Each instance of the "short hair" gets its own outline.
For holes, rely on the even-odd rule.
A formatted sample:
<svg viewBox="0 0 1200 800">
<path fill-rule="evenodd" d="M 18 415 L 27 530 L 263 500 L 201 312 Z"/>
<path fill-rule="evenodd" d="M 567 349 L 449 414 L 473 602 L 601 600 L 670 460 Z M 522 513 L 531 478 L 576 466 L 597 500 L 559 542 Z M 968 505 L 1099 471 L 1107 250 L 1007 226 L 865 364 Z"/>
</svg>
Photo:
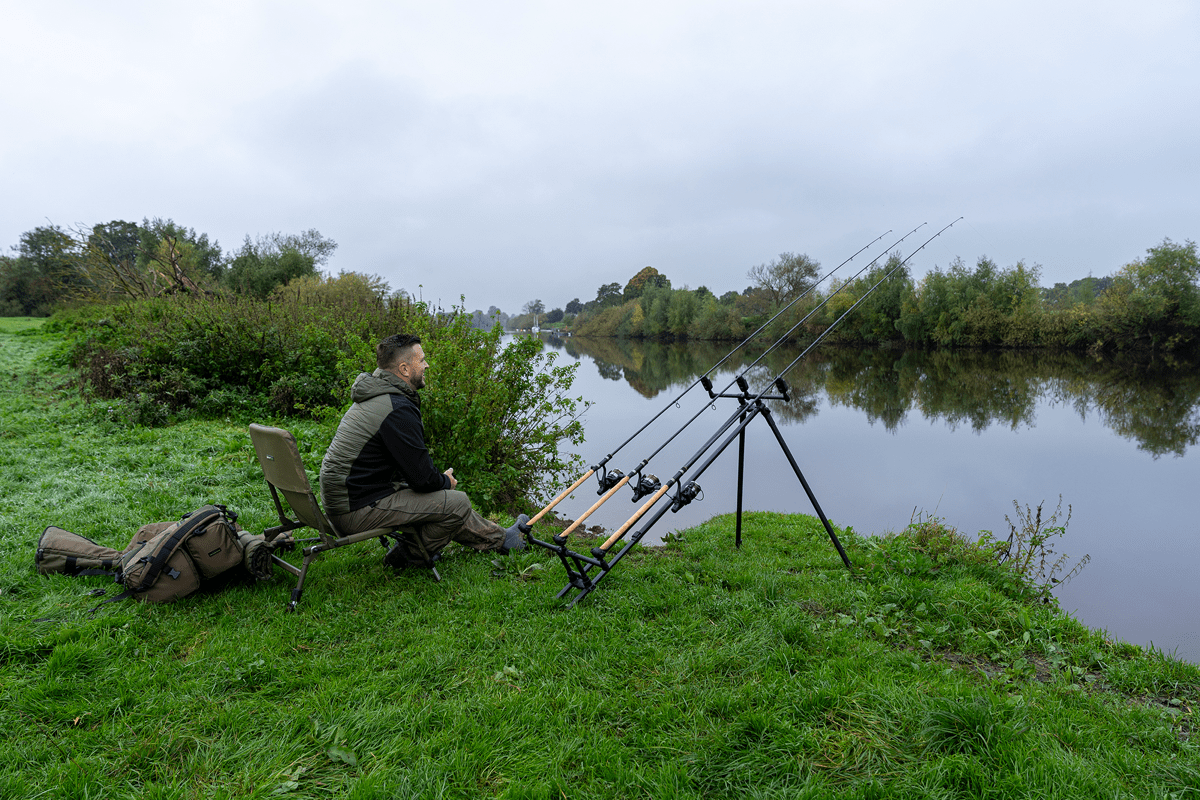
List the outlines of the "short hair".
<svg viewBox="0 0 1200 800">
<path fill-rule="evenodd" d="M 406 357 L 411 354 L 412 348 L 422 341 L 418 336 L 410 334 L 395 334 L 380 341 L 376 347 L 376 354 L 377 366 L 382 369 L 390 369 L 398 365 Z"/>
</svg>

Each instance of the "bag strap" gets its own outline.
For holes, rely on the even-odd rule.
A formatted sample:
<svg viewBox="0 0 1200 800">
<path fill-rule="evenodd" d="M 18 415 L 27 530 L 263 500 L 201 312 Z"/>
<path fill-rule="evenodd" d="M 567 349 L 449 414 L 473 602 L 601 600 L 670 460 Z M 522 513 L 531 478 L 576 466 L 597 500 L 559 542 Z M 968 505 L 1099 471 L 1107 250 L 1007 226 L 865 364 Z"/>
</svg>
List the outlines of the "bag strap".
<svg viewBox="0 0 1200 800">
<path fill-rule="evenodd" d="M 160 547 L 156 555 L 144 557 L 150 563 L 138 587 L 128 586 L 128 590 L 135 593 L 146 590 L 155 583 L 170 557 L 186 537 L 190 535 L 198 528 L 212 520 L 214 516 L 220 516 L 228 521 L 228 514 L 219 506 L 207 506 L 184 517 L 180 525 L 170 536 L 164 546 Z M 122 598 L 118 597 L 106 602 Z"/>
<path fill-rule="evenodd" d="M 114 562 L 110 559 L 103 559 L 101 562 L 101 568 L 81 569 L 77 567 L 77 558 L 69 555 L 66 559 L 66 573 L 73 577 L 102 576 L 115 576 L 119 570 L 114 568 L 111 568 Z"/>
<path fill-rule="evenodd" d="M 134 590 L 126 590 L 120 594 L 105 600 L 88 611 L 89 615 L 93 615 L 104 605 L 115 602 L 128 599 L 134 596 Z"/>
</svg>

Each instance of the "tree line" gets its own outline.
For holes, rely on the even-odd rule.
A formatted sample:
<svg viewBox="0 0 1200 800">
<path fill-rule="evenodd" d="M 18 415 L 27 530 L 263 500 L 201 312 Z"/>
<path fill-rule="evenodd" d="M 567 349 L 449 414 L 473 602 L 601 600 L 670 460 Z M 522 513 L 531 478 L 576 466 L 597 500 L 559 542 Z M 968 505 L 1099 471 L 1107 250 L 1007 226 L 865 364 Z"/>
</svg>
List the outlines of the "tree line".
<svg viewBox="0 0 1200 800">
<path fill-rule="evenodd" d="M 1200 344 L 1200 258 L 1194 241 L 1179 243 L 1166 239 L 1110 276 L 1085 278 L 1044 288 L 1039 285 L 1040 267 L 1020 261 L 1005 268 L 983 255 L 971 267 L 961 257 L 915 281 L 897 252 L 855 279 L 834 279 L 815 287 L 821 264 L 804 254 L 786 253 L 748 270 L 749 287 L 717 296 L 706 287 L 674 289 L 667 277 L 650 266 L 639 271 L 625 284 L 602 284 L 591 302 L 570 301 L 558 318 L 574 335 L 661 340 L 745 340 L 780 311 L 784 312 L 761 333 L 767 339 L 809 340 L 828 331 L 830 341 L 861 345 L 903 345 L 929 347 L 1059 347 L 1097 350 L 1116 349 L 1175 350 Z M 525 306 L 525 314 L 508 319 L 510 327 L 529 327 L 536 312 L 544 324 L 553 312 L 542 315 L 544 304 L 539 299 Z"/>
<path fill-rule="evenodd" d="M 50 225 L 23 234 L 13 254 L 0 261 L 0 315 L 54 315 L 40 330 L 63 338 L 51 357 L 56 365 L 73 369 L 93 417 L 102 425 L 158 426 L 197 416 L 262 422 L 283 417 L 306 417 L 325 427 L 319 438 L 327 439 L 349 401 L 350 386 L 357 373 L 374 368 L 374 343 L 398 329 L 418 333 L 438 355 L 438 376 L 423 394 L 423 420 L 430 450 L 472 486 L 473 499 L 482 509 L 529 509 L 557 491 L 578 460 L 559 445 L 583 439 L 578 416 L 587 404 L 569 393 L 576 365 L 557 366 L 536 338 L 502 344 L 500 327 L 477 330 L 465 309 L 435 309 L 374 276 L 349 271 L 330 276 L 319 272 L 337 244 L 315 231 L 247 237 L 241 248 L 227 254 L 206 236 L 168 220 L 152 219 L 138 224 L 116 221 L 73 231 Z"/>
<path fill-rule="evenodd" d="M 23 233 L 9 255 L 0 255 L 0 316 L 46 316 L 72 300 L 97 300 L 142 299 L 182 293 L 208 293 L 227 291 L 264 300 L 275 289 L 299 278 L 317 275 L 338 245 L 313 228 L 298 234 L 272 233 L 251 238 L 248 234 L 240 248 L 228 254 L 206 235 L 168 219 L 146 218 L 140 224 L 121 220 L 69 229 L 51 223 Z"/>
</svg>

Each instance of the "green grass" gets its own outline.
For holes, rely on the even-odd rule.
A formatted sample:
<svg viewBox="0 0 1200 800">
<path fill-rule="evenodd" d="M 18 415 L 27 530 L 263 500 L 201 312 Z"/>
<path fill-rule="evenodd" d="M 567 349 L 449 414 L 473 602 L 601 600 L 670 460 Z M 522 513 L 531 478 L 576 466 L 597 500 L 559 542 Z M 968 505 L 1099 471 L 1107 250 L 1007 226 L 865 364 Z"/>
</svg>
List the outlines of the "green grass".
<svg viewBox="0 0 1200 800">
<path fill-rule="evenodd" d="M 498 570 L 490 558 L 454 549 L 441 563 L 441 584 L 419 571 L 392 574 L 380 564 L 381 549 L 365 545 L 336 551 L 315 564 L 298 614 L 282 612 L 292 584 L 286 575 L 157 607 L 118 602 L 89 617 L 92 589 L 113 587 L 106 579 L 38 578 L 32 569 L 33 542 L 50 523 L 121 548 L 139 524 L 176 517 L 208 501 L 228 503 L 251 530 L 269 525 L 274 514 L 242 421 L 193 421 L 161 429 L 122 428 L 82 402 L 68 380 L 45 361 L 53 338 L 13 334 L 3 319 L 0 355 L 0 575 L 0 797 L 78 798 L 673 797 L 1039 797 L 1200 797 L 1200 748 L 1192 731 L 1200 691 L 1200 669 L 1089 631 L 1054 606 L 1025 601 L 1012 579 L 977 559 L 945 555 L 902 538 L 876 540 L 842 532 L 862 578 L 848 575 L 817 521 L 803 515 L 747 514 L 743 548 L 733 549 L 730 517 L 715 518 L 656 549 L 638 549 L 578 607 L 567 611 L 554 599 L 563 571 L 539 552 L 514 555 Z M 310 469 L 318 463 L 328 432 L 315 424 L 290 421 Z"/>
<path fill-rule="evenodd" d="M 45 318 L 27 317 L 0 317 L 0 333 L 7 334 L 12 334 L 26 332 L 36 332 L 45 322 Z"/>
</svg>

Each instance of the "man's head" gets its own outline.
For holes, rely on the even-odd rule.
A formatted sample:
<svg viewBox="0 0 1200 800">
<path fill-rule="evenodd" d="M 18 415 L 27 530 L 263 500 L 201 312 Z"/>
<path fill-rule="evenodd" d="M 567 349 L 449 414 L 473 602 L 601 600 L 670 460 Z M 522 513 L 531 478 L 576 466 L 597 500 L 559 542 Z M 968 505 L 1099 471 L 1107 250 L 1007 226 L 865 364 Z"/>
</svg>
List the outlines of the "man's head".
<svg viewBox="0 0 1200 800">
<path fill-rule="evenodd" d="M 384 339 L 376 346 L 377 366 L 399 377 L 415 389 L 421 389 L 425 386 L 424 375 L 428 365 L 426 361 L 420 338 L 414 335 L 404 334 L 395 334 Z"/>
</svg>

